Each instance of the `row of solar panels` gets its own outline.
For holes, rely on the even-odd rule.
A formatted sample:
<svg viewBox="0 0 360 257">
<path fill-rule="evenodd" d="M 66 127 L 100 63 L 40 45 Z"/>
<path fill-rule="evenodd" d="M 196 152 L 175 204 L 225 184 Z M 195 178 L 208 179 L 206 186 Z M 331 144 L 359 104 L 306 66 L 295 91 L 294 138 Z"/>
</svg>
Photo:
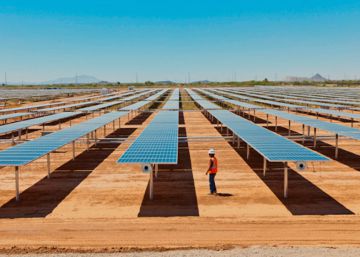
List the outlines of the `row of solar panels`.
<svg viewBox="0 0 360 257">
<path fill-rule="evenodd" d="M 343 108 L 341 109 L 349 108 L 349 106 L 347 106 L 339 104 L 325 103 L 311 100 L 313 101 L 306 100 L 281 98 L 272 96 L 268 96 L 254 92 L 254 93 L 243 91 L 237 90 L 233 90 L 235 91 L 242 95 L 244 95 L 252 97 L 266 99 L 271 101 L 275 101 L 277 103 L 282 102 L 286 102 L 294 104 L 299 104 L 307 106 L 308 105 L 320 106 L 328 108 L 339 108 L 337 109 Z"/>
<path fill-rule="evenodd" d="M 99 99 L 100 100 L 86 102 L 67 105 L 64 105 L 56 107 L 37 109 L 30 112 L 18 112 L 9 114 L 1 115 L 0 116 L 0 120 L 6 121 L 7 120 L 15 118 L 23 118 L 23 117 L 46 113 L 54 112 L 60 110 L 72 109 L 76 109 L 80 107 L 98 104 L 98 103 L 108 101 L 130 95 L 130 94 L 134 94 L 136 92 L 127 92 L 115 96 Z M 81 108 L 79 111 L 87 111 L 86 107 L 82 110 Z M 99 105 L 96 105 L 95 110 L 98 109 Z M 28 107 L 22 107 L 25 108 L 29 108 L 30 106 Z M 97 99 L 100 96 L 96 96 Z M 88 97 L 91 98 L 95 98 L 93 97 Z"/>
<path fill-rule="evenodd" d="M 227 127 L 239 138 L 245 142 L 254 149 L 266 159 L 272 162 L 307 161 L 322 161 L 329 160 L 328 158 L 302 146 L 267 129 L 243 118 L 227 110 L 209 110 L 208 112 L 219 121 Z M 199 96 L 193 100 L 200 104 L 200 100 Z M 194 94 L 192 90 L 187 89 L 191 97 Z M 220 95 L 219 98 L 225 100 Z M 201 99 L 203 102 L 208 100 Z M 200 91 L 206 93 L 206 91 L 202 90 Z"/>
<path fill-rule="evenodd" d="M 339 124 L 329 122 L 305 116 L 297 115 L 282 111 L 271 109 L 267 109 L 263 108 L 258 111 L 268 114 L 276 116 L 312 127 L 320 129 L 336 134 L 343 136 L 349 137 L 355 139 L 360 140 L 360 131 L 359 129 L 346 126 Z M 220 95 L 212 94 L 202 89 L 202 92 L 213 98 L 230 103 L 230 102 L 240 107 L 242 104 L 241 102 L 232 100 Z"/>
<path fill-rule="evenodd" d="M 0 109 L 0 113 L 7 113 L 23 111 L 27 111 L 39 109 L 47 107 L 62 105 L 69 103 L 69 101 L 61 101 L 63 102 L 49 103 L 43 104 L 33 105 L 18 107 L 14 108 Z M 112 94 L 103 95 L 91 96 L 89 97 L 75 98 L 70 101 L 80 101 L 87 100 L 104 97 L 105 96 L 111 96 L 117 93 L 110 93 Z"/>
<path fill-rule="evenodd" d="M 0 152 L 0 166 L 23 166 L 45 155 L 54 151 L 59 148 L 76 140 L 100 128 L 113 121 L 125 116 L 129 112 L 120 109 L 120 111 L 110 112 L 101 116 L 92 119 L 58 131 L 18 145 L 9 148 Z M 54 115 L 64 115 L 58 117 L 71 117 L 71 115 L 77 115 L 80 113 L 60 113 Z M 149 104 L 149 100 L 142 104 L 144 105 Z"/>
<path fill-rule="evenodd" d="M 179 104 L 179 89 L 175 89 L 163 107 L 161 111 L 159 111 L 151 122 L 130 146 L 117 162 L 122 163 L 146 163 L 157 164 L 161 163 L 166 164 L 176 164 L 178 161 L 178 142 Z"/>
<path fill-rule="evenodd" d="M 305 112 L 323 114 L 330 115 L 336 117 L 341 117 L 353 119 L 360 119 L 360 114 L 352 113 L 343 111 L 339 111 L 330 109 L 317 108 L 313 108 L 302 106 L 295 106 L 290 104 L 286 104 L 274 101 L 272 101 L 272 105 L 279 106 L 285 106 L 291 109 L 297 110 Z M 266 103 L 266 101 L 262 101 L 261 99 L 255 98 L 251 98 L 237 94 L 235 91 L 227 90 L 215 90 L 220 94 L 222 94 L 240 99 L 250 101 L 262 103 Z M 261 106 L 256 105 L 245 107 L 244 105 L 247 103 L 242 103 L 242 107 L 252 109 L 261 109 Z"/>
<path fill-rule="evenodd" d="M 84 112 L 88 112 L 100 110 L 106 108 L 128 102 L 140 97 L 144 96 L 144 95 L 153 93 L 156 90 L 152 90 L 124 98 L 122 100 L 101 104 L 86 108 L 80 109 L 75 112 L 67 112 L 59 113 L 38 118 L 30 119 L 9 124 L 0 126 L 0 134 L 7 134 L 18 131 L 24 130 L 30 127 L 38 125 L 44 124 L 69 118 L 79 115 Z"/>
</svg>

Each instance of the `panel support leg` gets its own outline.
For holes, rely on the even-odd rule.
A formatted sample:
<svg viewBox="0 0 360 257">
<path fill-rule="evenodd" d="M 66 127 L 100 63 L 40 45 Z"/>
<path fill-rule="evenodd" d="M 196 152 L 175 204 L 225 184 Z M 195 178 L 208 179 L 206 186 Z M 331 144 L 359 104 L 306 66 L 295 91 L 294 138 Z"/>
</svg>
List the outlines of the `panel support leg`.
<svg viewBox="0 0 360 257">
<path fill-rule="evenodd" d="M 263 162 L 263 175 L 265 178 L 266 174 L 267 166 L 267 161 L 264 157 Z"/>
<path fill-rule="evenodd" d="M 19 201 L 20 197 L 19 182 L 19 168 L 17 165 L 15 168 L 15 180 L 16 196 L 16 201 Z"/>
<path fill-rule="evenodd" d="M 288 136 L 292 135 L 291 134 L 291 122 L 289 119 L 288 124 Z"/>
<path fill-rule="evenodd" d="M 315 149 L 317 145 L 317 141 L 316 143 L 317 140 L 316 137 L 316 133 L 317 129 L 315 127 L 314 130 L 314 147 Z"/>
<path fill-rule="evenodd" d="M 287 198 L 288 196 L 288 166 L 286 161 L 284 164 L 284 198 Z"/>
<path fill-rule="evenodd" d="M 87 142 L 87 152 L 89 150 L 90 146 L 90 137 L 88 133 L 86 137 L 87 137 L 86 141 L 87 140 L 86 144 Z"/>
<path fill-rule="evenodd" d="M 152 200 L 153 200 L 154 192 L 154 184 L 153 177 L 154 173 L 153 175 L 153 169 L 150 173 L 149 189 L 149 199 Z"/>
<path fill-rule="evenodd" d="M 277 122 L 278 119 L 276 115 L 275 117 L 275 131 L 277 131 L 277 127 L 278 121 Z"/>
<path fill-rule="evenodd" d="M 48 170 L 47 178 L 50 178 L 51 167 L 50 158 L 50 153 L 48 153 L 47 156 L 47 172 Z"/>
<path fill-rule="evenodd" d="M 305 126 L 303 123 L 302 128 L 302 142 L 304 145 L 305 141 Z"/>
<path fill-rule="evenodd" d="M 155 176 L 157 179 L 158 175 L 158 164 L 155 164 Z"/>
<path fill-rule="evenodd" d="M 249 159 L 250 155 L 250 148 L 248 143 L 247 145 L 247 161 Z"/>
<path fill-rule="evenodd" d="M 336 134 L 335 139 L 336 140 L 335 145 L 335 159 L 338 159 L 338 134 Z"/>
<path fill-rule="evenodd" d="M 72 158 L 74 161 L 75 157 L 75 141 L 73 141 L 72 144 L 72 152 L 73 156 Z"/>
</svg>

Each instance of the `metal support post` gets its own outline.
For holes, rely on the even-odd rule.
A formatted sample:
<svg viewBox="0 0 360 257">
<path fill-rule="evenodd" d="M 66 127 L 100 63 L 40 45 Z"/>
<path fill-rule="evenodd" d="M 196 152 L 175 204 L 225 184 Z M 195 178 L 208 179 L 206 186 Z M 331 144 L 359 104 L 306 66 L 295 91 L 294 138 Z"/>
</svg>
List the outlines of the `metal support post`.
<svg viewBox="0 0 360 257">
<path fill-rule="evenodd" d="M 284 198 L 287 198 L 288 196 L 288 166 L 286 161 L 284 164 Z"/>
<path fill-rule="evenodd" d="M 51 167 L 50 158 L 50 153 L 48 153 L 47 156 L 47 169 L 48 171 L 47 178 L 50 178 Z"/>
<path fill-rule="evenodd" d="M 157 179 L 158 175 L 158 164 L 155 164 L 155 176 Z"/>
<path fill-rule="evenodd" d="M 265 157 L 264 156 L 263 163 L 263 174 L 264 178 L 266 175 L 267 165 L 267 161 Z"/>
<path fill-rule="evenodd" d="M 288 136 L 292 135 L 291 134 L 291 122 L 289 119 L 288 124 Z"/>
<path fill-rule="evenodd" d="M 304 145 L 305 141 L 305 126 L 306 125 L 302 124 L 302 142 Z"/>
<path fill-rule="evenodd" d="M 75 157 L 75 141 L 73 141 L 72 144 L 72 150 L 73 156 L 72 158 L 74 161 Z"/>
<path fill-rule="evenodd" d="M 336 140 L 335 145 L 335 159 L 338 159 L 338 134 L 336 134 L 335 139 Z"/>
<path fill-rule="evenodd" d="M 16 201 L 19 201 L 20 197 L 19 182 L 19 168 L 17 165 L 15 168 L 15 181 L 16 197 Z"/>
<path fill-rule="evenodd" d="M 87 152 L 89 150 L 90 144 L 90 139 L 89 134 L 86 135 L 87 139 L 87 143 L 86 141 L 87 145 Z"/>
<path fill-rule="evenodd" d="M 153 169 L 150 173 L 149 189 L 149 199 L 152 200 L 153 200 L 154 192 L 154 188 L 153 173 Z"/>
</svg>

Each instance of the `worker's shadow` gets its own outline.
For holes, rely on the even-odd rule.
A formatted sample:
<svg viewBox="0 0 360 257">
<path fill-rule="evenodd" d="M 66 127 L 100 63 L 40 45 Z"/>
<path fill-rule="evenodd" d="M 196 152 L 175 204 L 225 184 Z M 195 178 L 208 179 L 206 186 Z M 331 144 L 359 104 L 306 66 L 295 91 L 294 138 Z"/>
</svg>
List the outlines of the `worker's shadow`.
<svg viewBox="0 0 360 257">
<path fill-rule="evenodd" d="M 229 197 L 233 196 L 233 194 L 227 193 L 217 193 L 217 195 L 215 196 L 222 197 Z"/>
<path fill-rule="evenodd" d="M 120 142 L 108 142 L 100 140 L 98 144 L 91 147 L 88 151 L 84 151 L 71 160 L 51 172 L 51 178 L 44 177 L 39 181 L 22 192 L 21 192 L 19 201 L 12 199 L 0 207 L 0 218 L 23 218 L 46 217 L 83 181 L 120 145 Z M 121 135 L 122 137 L 131 135 L 136 129 L 134 128 L 121 128 L 108 135 L 109 138 L 113 138 Z M 56 158 L 56 153 L 54 153 L 52 158 Z"/>
<path fill-rule="evenodd" d="M 149 183 L 147 186 L 140 208 L 138 215 L 138 217 L 163 217 L 186 216 L 199 216 L 199 212 L 191 163 L 190 155 L 187 142 L 179 142 L 179 148 L 178 159 L 180 160 L 177 165 L 159 165 L 158 177 L 154 179 L 154 200 L 149 200 Z M 179 137 L 186 137 L 186 128 L 179 128 Z M 180 120 L 183 120 L 182 113 L 180 115 Z"/>
</svg>

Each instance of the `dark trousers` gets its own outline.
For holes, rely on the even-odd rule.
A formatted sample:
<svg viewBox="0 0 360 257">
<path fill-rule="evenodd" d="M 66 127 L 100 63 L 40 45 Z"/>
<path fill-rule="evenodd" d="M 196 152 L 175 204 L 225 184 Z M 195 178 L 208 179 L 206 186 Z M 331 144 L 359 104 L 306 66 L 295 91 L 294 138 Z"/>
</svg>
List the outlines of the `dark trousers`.
<svg viewBox="0 0 360 257">
<path fill-rule="evenodd" d="M 212 193 L 216 193 L 217 191 L 215 181 L 216 172 L 215 174 L 209 174 L 209 178 L 210 192 Z"/>
</svg>

